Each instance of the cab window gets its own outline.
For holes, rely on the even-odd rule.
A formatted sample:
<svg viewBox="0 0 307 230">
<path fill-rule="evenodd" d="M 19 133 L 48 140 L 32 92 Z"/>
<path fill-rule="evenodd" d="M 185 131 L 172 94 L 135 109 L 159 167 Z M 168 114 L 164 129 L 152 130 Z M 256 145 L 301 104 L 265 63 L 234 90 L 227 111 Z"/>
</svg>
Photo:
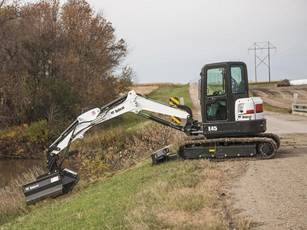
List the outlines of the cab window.
<svg viewBox="0 0 307 230">
<path fill-rule="evenodd" d="M 226 99 L 219 99 L 211 103 L 207 104 L 206 110 L 207 116 L 207 121 L 211 121 L 226 120 L 227 118 L 227 108 Z"/>
<path fill-rule="evenodd" d="M 217 96 L 225 94 L 225 76 L 224 78 L 225 69 L 223 68 L 213 68 L 207 70 L 207 96 Z"/>
<path fill-rule="evenodd" d="M 231 68 L 231 87 L 232 93 L 236 94 L 245 93 L 246 89 L 246 84 L 244 80 L 242 71 L 243 71 L 241 67 L 239 66 L 234 66 L 232 67 Z"/>
</svg>

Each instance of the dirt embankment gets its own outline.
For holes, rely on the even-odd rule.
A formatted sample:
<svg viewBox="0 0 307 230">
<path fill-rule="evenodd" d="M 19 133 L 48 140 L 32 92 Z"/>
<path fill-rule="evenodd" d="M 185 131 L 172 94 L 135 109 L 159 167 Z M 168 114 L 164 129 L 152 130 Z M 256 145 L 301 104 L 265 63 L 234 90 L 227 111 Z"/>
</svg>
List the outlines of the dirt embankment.
<svg viewBox="0 0 307 230">
<path fill-rule="evenodd" d="M 194 119 L 196 119 L 200 121 L 202 120 L 201 117 L 201 111 L 200 102 L 198 98 L 198 84 L 194 82 L 192 83 L 190 83 L 189 92 L 192 101 L 193 107 L 193 113 Z"/>
<path fill-rule="evenodd" d="M 130 90 L 133 90 L 140 94 L 145 95 L 149 94 L 150 93 L 159 88 L 159 86 L 157 85 L 151 84 L 153 85 L 147 84 L 143 84 L 145 85 L 132 85 L 134 86 L 130 87 Z"/>
<path fill-rule="evenodd" d="M 285 109 L 290 109 L 293 102 L 293 95 L 296 93 L 298 96 L 298 103 L 302 103 L 307 104 L 307 85 L 302 85 L 304 86 L 300 86 L 278 87 L 274 86 L 270 87 L 255 87 L 251 88 L 250 91 L 251 95 L 261 97 L 264 101 L 266 103 L 275 107 L 277 107 Z"/>
</svg>

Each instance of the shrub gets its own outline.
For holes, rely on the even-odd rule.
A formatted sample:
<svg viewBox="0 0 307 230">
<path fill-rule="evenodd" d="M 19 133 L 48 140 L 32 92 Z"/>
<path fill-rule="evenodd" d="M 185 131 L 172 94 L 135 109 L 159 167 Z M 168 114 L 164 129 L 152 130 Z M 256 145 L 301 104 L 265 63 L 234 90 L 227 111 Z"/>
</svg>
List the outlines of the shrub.
<svg viewBox="0 0 307 230">
<path fill-rule="evenodd" d="M 44 143 L 48 141 L 49 133 L 48 128 L 48 124 L 46 120 L 40 120 L 40 121 L 32 123 L 26 130 L 25 135 L 26 139 L 33 143 Z"/>
</svg>

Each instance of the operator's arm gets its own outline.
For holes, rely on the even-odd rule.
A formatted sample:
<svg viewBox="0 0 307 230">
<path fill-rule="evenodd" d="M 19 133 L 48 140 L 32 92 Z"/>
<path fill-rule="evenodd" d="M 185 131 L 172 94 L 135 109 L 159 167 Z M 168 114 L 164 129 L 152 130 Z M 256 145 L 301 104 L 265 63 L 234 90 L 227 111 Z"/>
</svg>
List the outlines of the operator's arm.
<svg viewBox="0 0 307 230">
<path fill-rule="evenodd" d="M 57 155 L 66 148 L 69 148 L 70 144 L 77 139 L 83 138 L 84 134 L 91 128 L 99 124 L 128 112 L 132 112 L 160 123 L 185 132 L 189 132 L 193 125 L 192 115 L 188 111 L 168 106 L 159 102 L 153 101 L 135 93 L 135 91 L 130 91 L 128 94 L 109 103 L 101 108 L 96 108 L 88 111 L 80 115 L 60 136 L 56 141 L 51 144 L 48 150 L 48 163 L 49 171 L 55 167 L 52 161 L 51 163 L 49 157 Z M 160 114 L 182 118 L 186 122 L 184 126 L 176 125 L 170 122 L 145 112 L 159 113 Z"/>
</svg>

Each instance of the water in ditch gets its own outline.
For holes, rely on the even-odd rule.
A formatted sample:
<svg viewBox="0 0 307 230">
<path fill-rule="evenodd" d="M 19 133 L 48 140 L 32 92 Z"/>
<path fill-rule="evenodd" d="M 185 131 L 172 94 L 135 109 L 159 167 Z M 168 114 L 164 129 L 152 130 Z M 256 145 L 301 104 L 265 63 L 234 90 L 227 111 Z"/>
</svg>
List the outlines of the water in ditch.
<svg viewBox="0 0 307 230">
<path fill-rule="evenodd" d="M 0 160 L 0 188 L 1 188 L 9 184 L 10 181 L 15 179 L 23 173 L 36 166 L 42 166 L 43 162 L 40 160 Z"/>
</svg>

